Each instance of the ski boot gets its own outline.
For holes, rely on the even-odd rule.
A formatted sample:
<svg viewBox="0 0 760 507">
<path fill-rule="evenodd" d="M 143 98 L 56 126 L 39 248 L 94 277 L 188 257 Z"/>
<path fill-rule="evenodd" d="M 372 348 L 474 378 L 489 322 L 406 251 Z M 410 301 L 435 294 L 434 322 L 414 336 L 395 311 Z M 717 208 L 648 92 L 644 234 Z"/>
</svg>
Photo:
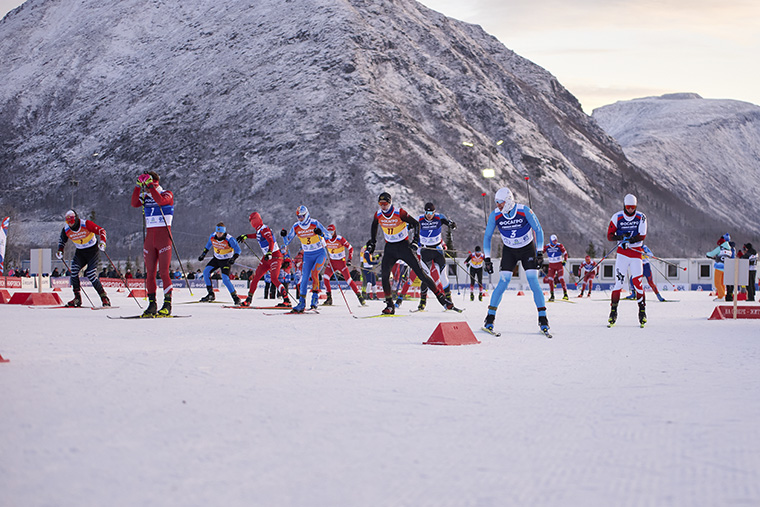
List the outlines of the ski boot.
<svg viewBox="0 0 760 507">
<path fill-rule="evenodd" d="M 231 295 L 235 306 L 240 306 L 241 304 L 241 300 L 239 296 L 238 296 L 236 292 L 233 292 Z"/>
<path fill-rule="evenodd" d="M 66 307 L 80 307 L 82 306 L 82 302 L 81 297 L 79 292 L 75 292 L 74 294 L 74 298 L 66 304 Z"/>
<path fill-rule="evenodd" d="M 165 295 L 163 304 L 161 309 L 158 310 L 157 317 L 169 317 L 171 314 L 171 295 Z"/>
<path fill-rule="evenodd" d="M 488 313 L 485 319 L 484 328 L 492 333 L 494 328 L 495 314 Z"/>
<path fill-rule="evenodd" d="M 485 295 L 483 292 L 480 292 L 478 298 L 478 300 L 482 302 L 483 299 Z"/>
<path fill-rule="evenodd" d="M 399 295 L 396 299 L 395 303 L 394 304 L 396 308 L 400 307 L 403 301 L 403 296 L 401 296 Z"/>
<path fill-rule="evenodd" d="M 554 292 L 551 292 L 548 300 L 549 302 L 553 302 L 555 301 L 555 297 Z"/>
<path fill-rule="evenodd" d="M 612 304 L 611 306 L 611 310 L 608 319 L 608 327 L 611 327 L 615 325 L 617 318 L 617 304 Z"/>
<path fill-rule="evenodd" d="M 360 304 L 360 306 L 367 306 L 366 302 L 365 304 L 365 299 L 362 294 L 361 294 L 357 292 L 356 294 L 359 302 Z"/>
<path fill-rule="evenodd" d="M 666 301 L 664 297 L 661 294 L 657 293 L 656 295 L 659 301 L 662 302 Z"/>
<path fill-rule="evenodd" d="M 382 310 L 382 314 L 388 315 L 392 315 L 395 314 L 395 306 L 392 298 L 386 298 L 386 307 Z"/>
<path fill-rule="evenodd" d="M 211 302 L 215 301 L 215 296 L 214 291 L 212 286 L 206 286 L 208 294 L 200 299 L 200 302 Z"/>
<path fill-rule="evenodd" d="M 250 307 L 252 303 L 252 294 L 249 293 L 245 300 L 240 303 L 240 306 L 245 307 Z"/>
<path fill-rule="evenodd" d="M 326 299 L 322 304 L 322 306 L 332 306 L 333 304 L 331 293 L 328 293 Z"/>
<path fill-rule="evenodd" d="M 538 323 L 540 328 L 542 332 L 547 338 L 551 338 L 552 336 L 549 332 L 549 328 L 548 319 L 546 315 L 539 315 L 538 318 Z"/>
<path fill-rule="evenodd" d="M 310 309 L 315 310 L 318 308 L 319 298 L 319 293 L 317 292 L 312 292 L 312 296 L 311 300 Z"/>
<path fill-rule="evenodd" d="M 157 306 L 155 298 L 155 294 L 148 294 L 148 298 L 149 302 L 148 307 L 144 311 L 142 315 L 143 318 L 154 318 L 157 314 Z"/>
<path fill-rule="evenodd" d="M 623 299 L 630 300 L 634 300 L 636 299 L 636 295 L 634 291 Z"/>
<path fill-rule="evenodd" d="M 110 307 L 111 305 L 110 299 L 108 297 L 105 292 L 104 292 L 100 294 L 102 305 L 104 307 Z"/>
<path fill-rule="evenodd" d="M 582 298 L 584 293 L 584 291 L 581 291 L 579 295 L 576 297 L 581 298 Z"/>
<path fill-rule="evenodd" d="M 452 300 L 452 294 L 450 286 L 448 286 L 444 289 L 444 293 L 446 297 L 448 300 Z"/>
<path fill-rule="evenodd" d="M 565 291 L 564 291 L 562 299 L 566 301 L 570 300 L 569 299 L 568 293 Z"/>
<path fill-rule="evenodd" d="M 294 313 L 303 313 L 306 307 L 305 296 L 303 296 L 299 298 L 299 302 L 296 306 L 292 308 L 291 312 Z"/>
<path fill-rule="evenodd" d="M 367 300 L 367 295 L 366 290 L 362 290 L 361 293 L 363 299 L 366 300 Z"/>
<path fill-rule="evenodd" d="M 475 297 L 474 292 L 471 292 L 470 296 L 470 300 L 473 301 L 474 301 Z"/>
<path fill-rule="evenodd" d="M 647 321 L 647 318 L 645 308 L 645 301 L 644 303 L 643 301 L 638 304 L 639 308 L 638 316 L 640 325 L 643 328 Z"/>
<path fill-rule="evenodd" d="M 426 294 L 425 294 L 421 296 L 418 306 L 417 310 L 419 311 L 423 311 L 425 309 L 426 305 Z"/>
<path fill-rule="evenodd" d="M 284 297 L 284 300 L 280 303 L 277 304 L 276 307 L 285 308 L 291 307 L 291 302 L 288 296 L 286 294 Z"/>
</svg>

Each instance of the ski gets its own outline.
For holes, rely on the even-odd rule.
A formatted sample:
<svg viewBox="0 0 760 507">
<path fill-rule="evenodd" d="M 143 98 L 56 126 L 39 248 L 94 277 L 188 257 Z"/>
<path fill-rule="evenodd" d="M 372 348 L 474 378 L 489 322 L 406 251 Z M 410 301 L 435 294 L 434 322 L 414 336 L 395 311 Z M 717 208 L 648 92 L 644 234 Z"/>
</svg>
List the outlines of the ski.
<svg viewBox="0 0 760 507">
<path fill-rule="evenodd" d="M 289 307 L 269 306 L 251 306 L 229 305 L 225 305 L 221 308 L 237 309 L 241 309 L 264 310 L 284 310 L 288 311 L 292 310 L 292 307 L 288 306 Z"/>
<path fill-rule="evenodd" d="M 501 336 L 501 332 L 496 332 L 483 326 L 481 329 L 483 331 L 496 337 L 497 337 Z"/>
<path fill-rule="evenodd" d="M 559 299 L 554 299 L 556 300 L 547 300 L 547 302 L 551 303 L 560 302 L 576 304 L 577 303 L 576 301 Z"/>
<path fill-rule="evenodd" d="M 412 313 L 425 312 L 428 310 L 424 309 L 414 308 L 416 309 L 410 309 L 409 312 Z"/>
<path fill-rule="evenodd" d="M 173 315 L 161 316 L 155 315 L 157 316 L 144 317 L 141 313 L 140 315 L 124 316 L 115 316 L 107 315 L 108 318 L 113 320 L 126 319 L 141 319 L 148 320 L 155 319 L 178 318 L 188 318 L 192 315 Z"/>
<path fill-rule="evenodd" d="M 307 309 L 302 312 L 296 312 L 291 310 L 286 312 L 271 313 L 263 312 L 263 315 L 271 316 L 282 315 L 300 315 L 319 314 L 319 311 L 314 309 Z"/>
<path fill-rule="evenodd" d="M 351 315 L 356 319 L 368 319 L 373 318 L 394 317 L 403 317 L 410 316 L 407 314 L 380 314 L 376 315 L 362 316 Z"/>
<path fill-rule="evenodd" d="M 181 305 L 188 304 L 198 304 L 203 303 L 207 304 L 209 303 L 224 304 L 229 305 L 230 303 L 225 301 L 221 301 L 216 300 L 212 301 L 194 301 L 180 302 L 175 304 L 183 304 Z"/>
<path fill-rule="evenodd" d="M 94 307 L 85 306 L 79 307 L 71 307 L 64 305 L 59 306 L 28 306 L 29 308 L 36 309 L 63 309 L 67 308 L 72 309 L 76 308 L 77 309 L 102 310 L 114 309 L 119 308 L 118 306 Z"/>
<path fill-rule="evenodd" d="M 461 313 L 465 310 L 455 307 L 450 308 L 452 309 L 446 309 L 443 311 L 451 311 L 459 313 Z"/>
<path fill-rule="evenodd" d="M 548 328 L 546 329 L 541 329 L 541 331 L 546 337 L 550 339 L 554 337 L 553 336 L 549 331 Z"/>
</svg>

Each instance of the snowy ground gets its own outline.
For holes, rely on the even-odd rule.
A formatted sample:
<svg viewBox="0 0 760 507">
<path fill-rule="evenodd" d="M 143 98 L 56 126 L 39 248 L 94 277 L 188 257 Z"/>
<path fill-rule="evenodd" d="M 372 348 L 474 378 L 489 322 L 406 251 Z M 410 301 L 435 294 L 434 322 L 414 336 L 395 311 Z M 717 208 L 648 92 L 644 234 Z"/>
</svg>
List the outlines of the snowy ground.
<svg viewBox="0 0 760 507">
<path fill-rule="evenodd" d="M 261 311 L 224 309 L 219 304 L 176 304 L 174 313 L 192 315 L 191 319 L 108 320 L 105 311 L 46 309 L 1 304 L 2 330 L 0 353 L 11 362 L 0 364 L 0 506 L 195 506 L 349 506 L 660 505 L 760 505 L 760 327 L 757 321 L 706 321 L 715 303 L 703 292 L 667 293 L 681 302 L 649 304 L 649 325 L 638 328 L 635 303 L 623 302 L 617 327 L 605 328 L 608 305 L 602 292 L 573 304 L 555 302 L 548 307 L 554 340 L 545 339 L 538 331 L 532 298 L 506 294 L 496 322 L 501 338 L 479 332 L 488 302 L 454 300 L 467 310 L 462 314 L 444 312 L 433 302 L 429 311 L 400 318 L 352 319 L 338 294 L 338 306 L 322 309 L 321 315 L 263 316 Z M 422 345 L 440 321 L 467 321 L 482 344 L 456 347 Z M 138 313 L 136 302 L 111 290 L 116 316 Z M 351 295 L 356 314 L 379 313 L 381 302 L 360 309 Z M 186 288 L 175 299 L 190 301 Z M 405 313 L 415 304 L 407 301 L 400 310 Z"/>
</svg>

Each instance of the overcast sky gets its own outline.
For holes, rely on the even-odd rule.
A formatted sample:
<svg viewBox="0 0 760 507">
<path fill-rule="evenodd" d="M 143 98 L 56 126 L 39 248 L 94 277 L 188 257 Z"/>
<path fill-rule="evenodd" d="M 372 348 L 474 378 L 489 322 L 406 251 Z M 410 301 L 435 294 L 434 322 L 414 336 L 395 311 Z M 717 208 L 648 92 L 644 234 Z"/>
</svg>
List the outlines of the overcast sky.
<svg viewBox="0 0 760 507">
<path fill-rule="evenodd" d="M 729 98 L 760 104 L 760 0 L 572 0 L 422 0 L 423 4 L 450 17 L 480 25 L 511 49 L 548 70 L 581 101 L 585 111 L 620 100 L 676 92 L 695 92 L 706 98 Z M 20 4 L 22 0 L 0 0 L 0 17 Z"/>
</svg>

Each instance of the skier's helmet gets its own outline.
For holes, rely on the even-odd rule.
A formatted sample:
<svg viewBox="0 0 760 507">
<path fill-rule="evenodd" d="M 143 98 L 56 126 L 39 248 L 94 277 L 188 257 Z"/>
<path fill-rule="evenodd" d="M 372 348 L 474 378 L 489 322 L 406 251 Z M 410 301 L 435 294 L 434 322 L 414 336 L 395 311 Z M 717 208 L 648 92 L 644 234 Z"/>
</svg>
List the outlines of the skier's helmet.
<svg viewBox="0 0 760 507">
<path fill-rule="evenodd" d="M 556 235 L 552 234 L 550 237 L 550 242 L 553 244 L 557 243 L 558 239 Z"/>
<path fill-rule="evenodd" d="M 480 246 L 476 246 L 475 249 L 476 253 L 477 252 L 481 251 L 481 247 Z"/>
<path fill-rule="evenodd" d="M 591 261 L 591 257 L 588 255 L 585 256 L 585 261 L 588 263 L 592 262 Z"/>
<path fill-rule="evenodd" d="M 258 212 L 254 212 L 249 215 L 249 221 L 252 227 L 253 227 L 258 230 L 263 224 L 263 220 L 262 220 L 260 215 Z"/>
<path fill-rule="evenodd" d="M 310 215 L 308 209 L 305 205 L 302 205 L 297 208 L 297 216 L 299 224 L 305 225 L 310 221 Z"/>
<path fill-rule="evenodd" d="M 504 203 L 503 211 L 509 211 L 514 207 L 515 203 L 514 197 L 510 189 L 503 187 L 497 191 L 495 197 L 495 201 L 497 204 Z"/>
<path fill-rule="evenodd" d="M 379 195 L 378 202 L 381 203 L 392 203 L 391 195 L 387 192 L 383 192 Z"/>
<path fill-rule="evenodd" d="M 731 240 L 730 234 L 728 233 L 727 233 L 723 235 L 722 238 L 725 242 L 730 242 Z"/>
<path fill-rule="evenodd" d="M 433 203 L 431 202 L 427 202 L 424 207 L 425 212 L 426 216 L 428 214 L 433 214 L 435 211 L 435 207 Z"/>
<path fill-rule="evenodd" d="M 627 194 L 624 199 L 624 211 L 626 215 L 630 216 L 634 216 L 637 206 L 637 198 L 632 194 Z"/>
<path fill-rule="evenodd" d="M 65 217 L 65 223 L 71 227 L 76 225 L 79 221 L 79 218 L 77 214 L 74 210 L 70 210 L 66 212 Z"/>
<path fill-rule="evenodd" d="M 330 224 L 327 228 L 328 232 L 328 237 L 331 239 L 335 237 L 336 235 L 336 227 L 334 224 Z"/>
</svg>

